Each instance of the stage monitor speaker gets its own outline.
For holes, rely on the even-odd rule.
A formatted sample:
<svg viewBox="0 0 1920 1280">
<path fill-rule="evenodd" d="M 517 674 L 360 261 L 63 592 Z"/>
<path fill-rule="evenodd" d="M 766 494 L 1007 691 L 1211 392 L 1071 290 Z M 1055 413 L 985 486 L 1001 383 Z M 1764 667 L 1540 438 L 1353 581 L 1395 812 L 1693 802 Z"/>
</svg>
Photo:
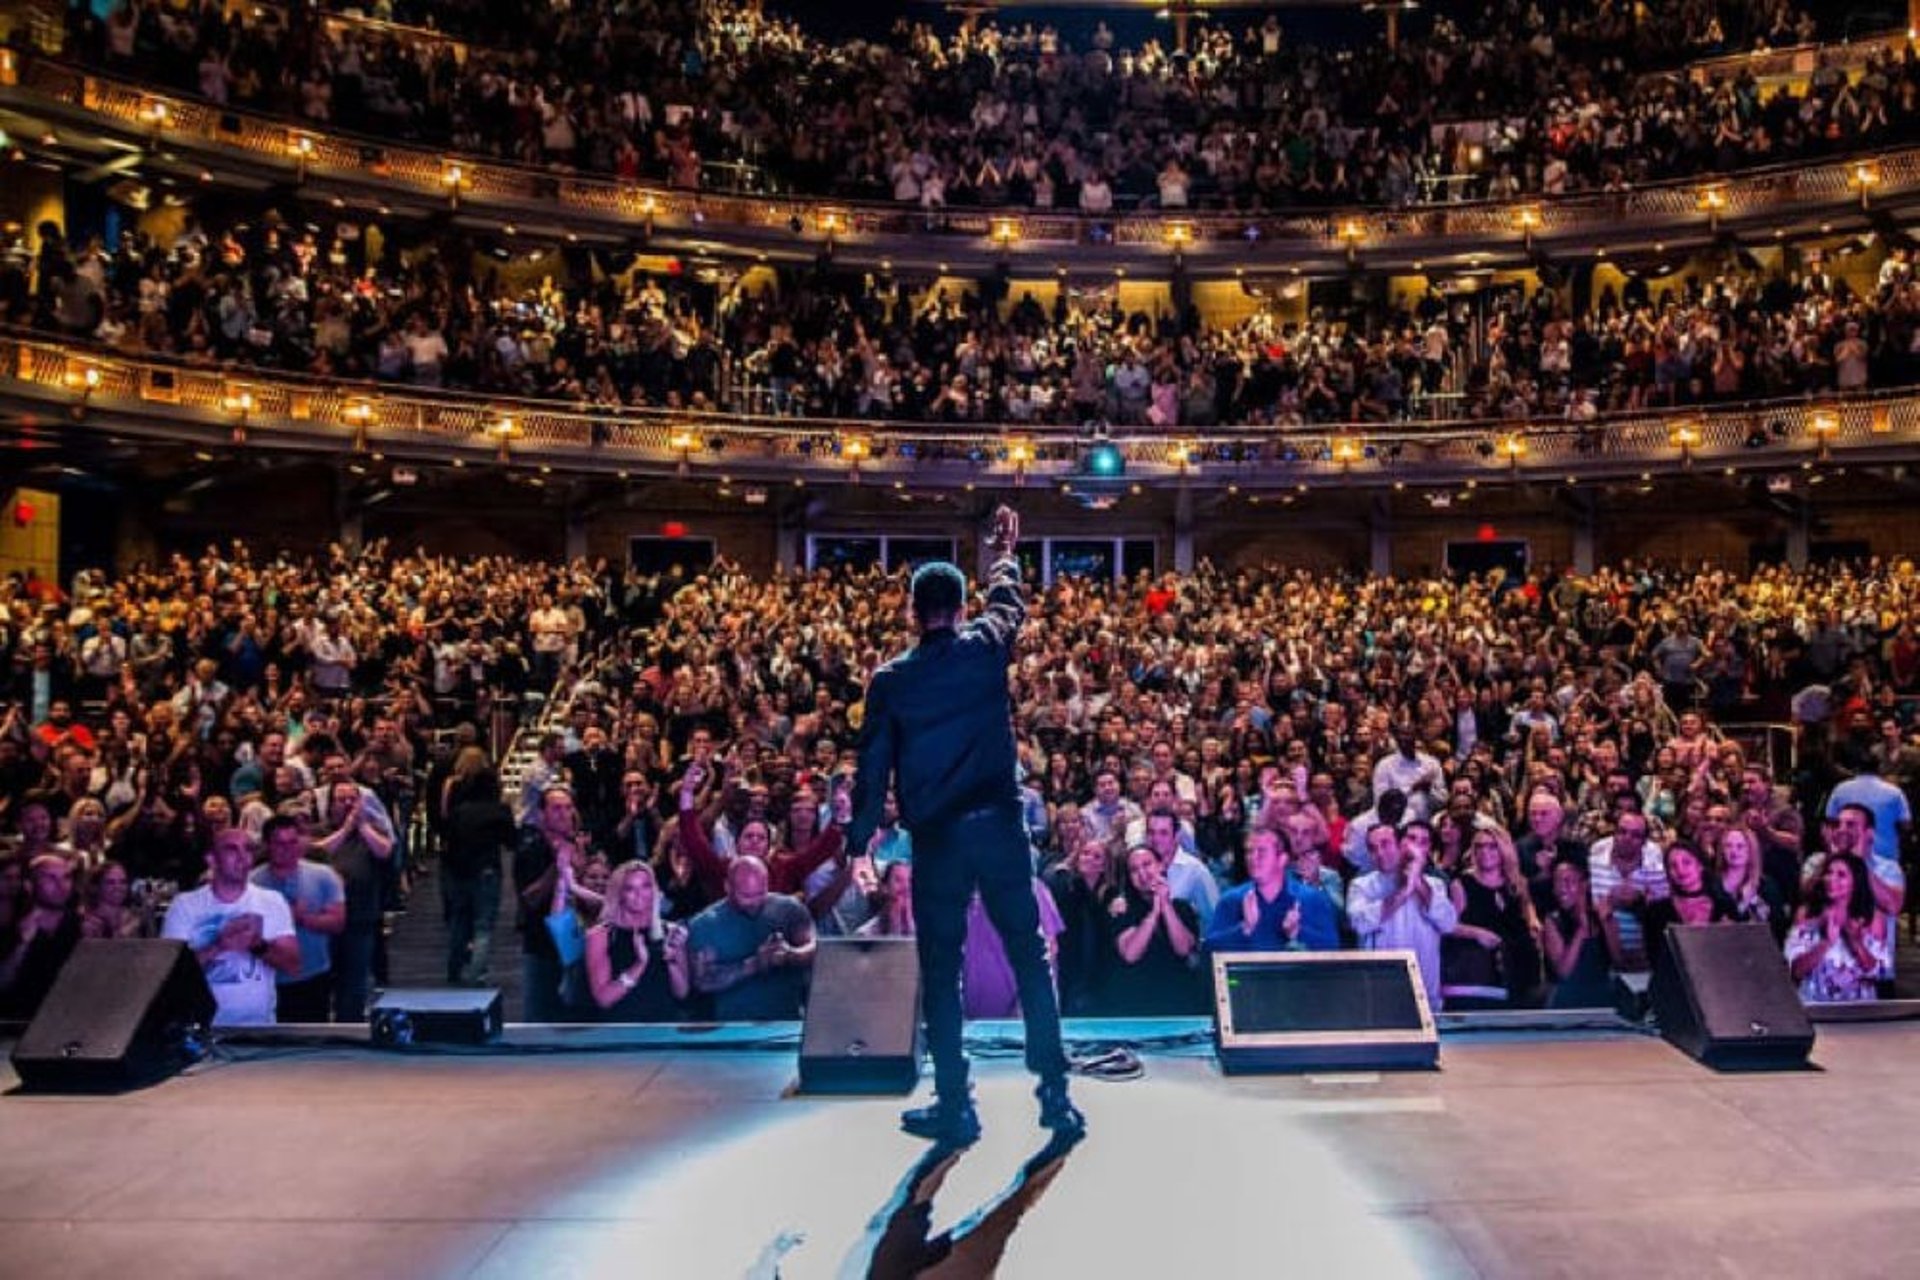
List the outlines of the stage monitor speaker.
<svg viewBox="0 0 1920 1280">
<path fill-rule="evenodd" d="M 201 1055 L 199 1043 L 217 1008 L 201 967 L 186 944 L 178 941 L 87 939 L 78 944 L 14 1048 L 12 1063 L 25 1089 L 37 1092 L 115 1092 L 153 1083 L 180 1070 Z"/>
<path fill-rule="evenodd" d="M 441 1043 L 482 1045 L 500 1037 L 503 1027 L 502 997 L 498 989 L 438 988 L 396 988 L 380 991 L 369 1007 L 370 1039 L 377 1045 L 399 1047 L 423 1043 Z"/>
<path fill-rule="evenodd" d="M 1671 927 L 1651 982 L 1650 1001 L 1661 1035 L 1678 1048 L 1708 1066 L 1723 1070 L 1778 1070 L 1804 1067 L 1814 1042 L 1814 1028 L 1792 982 L 1781 950 L 1767 926 L 1758 923 Z"/>
<path fill-rule="evenodd" d="M 799 1090 L 804 1093 L 910 1093 L 918 1084 L 921 1057 L 920 976 L 916 942 L 903 938 L 822 939 L 817 946 L 799 1056 Z"/>
<path fill-rule="evenodd" d="M 1315 1070 L 1432 1069 L 1438 1064 L 1438 1036 L 1414 953 L 1398 951 L 1217 953 L 1213 956 L 1216 1043 L 1220 1065 L 1229 1074 Z"/>
</svg>

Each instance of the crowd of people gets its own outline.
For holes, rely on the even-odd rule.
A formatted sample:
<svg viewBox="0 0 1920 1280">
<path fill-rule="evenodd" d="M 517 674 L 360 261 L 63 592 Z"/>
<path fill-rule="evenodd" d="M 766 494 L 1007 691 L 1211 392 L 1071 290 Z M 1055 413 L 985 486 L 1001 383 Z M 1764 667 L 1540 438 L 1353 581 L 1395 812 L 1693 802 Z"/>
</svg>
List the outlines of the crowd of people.
<svg viewBox="0 0 1920 1280">
<path fill-rule="evenodd" d="M 16 575 L 0 586 L 5 712 L 0 724 L 0 824 L 12 838 L 0 870 L 0 1020 L 30 1014 L 79 937 L 171 936 L 192 942 L 231 1021 L 296 1020 L 357 1019 L 383 963 L 381 922 L 409 888 L 421 825 L 423 788 L 448 776 L 459 750 L 510 736 L 513 725 L 620 616 L 631 601 L 620 577 L 595 567 L 395 554 L 382 545 L 310 558 L 257 557 L 241 544 L 141 567 L 117 579 L 86 570 L 69 587 Z"/>
<path fill-rule="evenodd" d="M 1103 215 L 1138 208 L 1211 208 L 1246 212 L 1626 189 L 1650 181 L 1884 146 L 1914 137 L 1920 75 L 1912 58 L 1881 57 L 1855 79 L 1822 58 L 1803 87 L 1762 87 L 1748 70 L 1706 81 L 1650 73 L 1686 57 L 1815 39 L 1820 23 L 1785 0 L 1564 3 L 1510 0 L 1440 16 L 1392 46 L 1374 36 L 1335 48 L 1297 40 L 1272 16 L 1245 26 L 1206 24 L 1186 53 L 1151 38 L 1125 49 L 1102 23 L 1078 48 L 1056 28 L 984 22 L 944 34 L 902 19 L 882 39 L 823 41 L 753 5 L 677 0 L 514 7 L 427 4 L 411 15 L 502 42 L 491 48 L 357 25 L 332 33 L 309 7 L 171 6 L 128 0 L 103 19 L 74 6 L 71 48 L 91 62 L 205 98 L 333 127 L 531 164 L 692 189 L 724 184 L 925 206 L 1019 206 Z"/>
<path fill-rule="evenodd" d="M 170 236 L 130 231 L 116 244 L 69 245 L 53 223 L 0 256 L 0 321 L 144 355 L 393 384 L 549 399 L 606 410 L 653 408 L 945 424 L 1294 425 L 1452 418 L 1587 418 L 1611 411 L 1904 386 L 1914 382 L 1920 294 L 1908 248 L 1886 245 L 1876 281 L 1856 289 L 1829 258 L 1767 275 L 1730 262 L 1695 267 L 1669 282 L 1640 274 L 1571 308 L 1563 290 L 1491 290 L 1483 297 L 1433 293 L 1396 309 L 1310 310 L 1303 321 L 1283 321 L 1267 305 L 1236 323 L 1209 324 L 1195 311 L 1125 311 L 1112 287 L 999 297 L 994 284 L 920 287 L 852 272 L 718 278 L 582 261 L 531 281 L 458 237 L 389 242 L 370 254 L 360 223 L 292 221 L 271 209 L 208 226 L 191 216 Z"/>
<path fill-rule="evenodd" d="M 7 634 L 16 667 L 0 741 L 0 820 L 18 835 L 0 874 L 0 1006 L 27 1011 L 77 937 L 164 932 L 198 948 L 228 1020 L 355 1017 L 373 974 L 385 875 L 424 831 L 449 925 L 448 981 L 486 982 L 492 920 L 507 882 L 520 907 L 525 1010 L 531 1019 L 788 1018 L 801 1010 L 817 937 L 912 935 L 913 838 L 892 809 L 863 849 L 846 846 L 867 675 L 910 642 L 902 575 L 787 571 L 756 578 L 723 561 L 702 575 L 630 580 L 603 567 L 451 563 L 375 550 L 307 563 L 214 553 L 110 581 L 88 575 L 63 599 L 46 584 L 14 584 Z M 1909 562 L 1820 569 L 1665 570 L 1627 563 L 1595 572 L 1410 582 L 1255 567 L 1037 585 L 1011 678 L 1036 893 L 1064 1008 L 1087 1016 L 1204 1013 L 1206 956 L 1217 950 L 1409 947 L 1433 1002 L 1446 1008 L 1609 1005 L 1657 960 L 1673 924 L 1765 923 L 1806 1000 L 1866 1000 L 1893 991 L 1914 786 L 1919 785 L 1920 577 Z M 566 701 L 511 795 L 473 725 L 482 697 L 534 681 L 536 667 Z M 1015 990 L 1000 942 L 976 909 L 966 956 L 968 1014 L 1009 1017 Z"/>
</svg>

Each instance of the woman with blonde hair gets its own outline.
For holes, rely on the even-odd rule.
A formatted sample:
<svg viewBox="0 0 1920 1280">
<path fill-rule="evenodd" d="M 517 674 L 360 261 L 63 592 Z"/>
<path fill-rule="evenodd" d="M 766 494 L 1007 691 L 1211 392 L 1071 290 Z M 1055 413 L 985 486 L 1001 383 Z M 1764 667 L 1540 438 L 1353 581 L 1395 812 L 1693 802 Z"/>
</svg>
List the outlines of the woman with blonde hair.
<svg viewBox="0 0 1920 1280">
<path fill-rule="evenodd" d="M 1451 882 L 1450 893 L 1459 921 L 1453 933 L 1443 940 L 1443 996 L 1449 1008 L 1526 1006 L 1536 998 L 1541 979 L 1540 926 L 1526 877 L 1522 874 L 1515 846 L 1505 830 L 1492 825 L 1474 828 L 1469 839 L 1466 863 Z"/>
<path fill-rule="evenodd" d="M 651 865 L 635 859 L 617 867 L 609 874 L 600 921 L 585 934 L 585 966 L 590 994 L 603 1022 L 671 1022 L 681 1018 L 681 1004 L 690 994 L 690 974 L 686 930 L 679 925 L 665 925 L 660 916 L 658 886 Z"/>
<path fill-rule="evenodd" d="M 1777 942 L 1784 943 L 1791 917 L 1779 887 L 1764 874 L 1762 848 L 1759 839 L 1748 826 L 1735 822 L 1722 833 L 1713 856 L 1713 863 L 1721 885 L 1732 902 L 1736 919 L 1745 922 L 1764 922 L 1773 930 Z"/>
</svg>

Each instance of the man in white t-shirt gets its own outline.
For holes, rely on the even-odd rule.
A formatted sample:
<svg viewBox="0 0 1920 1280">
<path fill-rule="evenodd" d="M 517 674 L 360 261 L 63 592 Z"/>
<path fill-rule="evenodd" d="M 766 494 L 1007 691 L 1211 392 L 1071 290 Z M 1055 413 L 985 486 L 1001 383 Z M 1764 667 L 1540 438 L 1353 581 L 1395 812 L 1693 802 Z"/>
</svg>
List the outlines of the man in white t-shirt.
<svg viewBox="0 0 1920 1280">
<path fill-rule="evenodd" d="M 570 638 L 570 620 L 565 610 L 557 606 L 551 595 L 542 595 L 539 606 L 530 614 L 529 625 L 532 635 L 535 681 L 541 692 L 546 692 L 558 677 L 561 662 Z"/>
<path fill-rule="evenodd" d="M 1401 791 L 1407 798 L 1407 818 L 1416 821 L 1428 821 L 1436 809 L 1436 797 L 1444 795 L 1444 775 L 1436 758 L 1417 749 L 1415 734 L 1409 726 L 1399 725 L 1392 730 L 1396 750 L 1377 761 L 1373 773 L 1373 793 L 1376 800 L 1390 790 Z"/>
<path fill-rule="evenodd" d="M 175 897 L 167 912 L 162 936 L 188 943 L 202 966 L 217 1004 L 215 1026 L 270 1025 L 276 1021 L 276 973 L 298 974 L 301 967 L 300 949 L 286 898 L 274 891 L 248 882 L 253 863 L 253 841 L 242 829 L 227 829 L 216 837 L 206 856 L 210 874 L 209 884 Z"/>
</svg>

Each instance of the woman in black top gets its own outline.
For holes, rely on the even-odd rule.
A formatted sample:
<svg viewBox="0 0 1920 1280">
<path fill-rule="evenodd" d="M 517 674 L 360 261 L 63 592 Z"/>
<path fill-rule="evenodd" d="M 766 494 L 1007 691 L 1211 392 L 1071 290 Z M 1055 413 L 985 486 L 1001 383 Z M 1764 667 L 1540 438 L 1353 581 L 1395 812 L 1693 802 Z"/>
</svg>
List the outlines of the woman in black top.
<svg viewBox="0 0 1920 1280">
<path fill-rule="evenodd" d="M 1089 837 L 1078 845 L 1069 863 L 1060 864 L 1047 874 L 1046 883 L 1061 913 L 1064 929 L 1058 940 L 1058 969 L 1062 1011 L 1070 1015 L 1083 1014 L 1094 1004 L 1113 965 L 1113 946 L 1109 932 L 1110 905 L 1118 895 L 1117 870 L 1107 844 Z"/>
<path fill-rule="evenodd" d="M 1706 858 L 1692 846 L 1676 841 L 1666 850 L 1665 863 L 1670 895 L 1649 903 L 1643 918 L 1649 958 L 1657 963 L 1665 949 L 1668 929 L 1675 925 L 1703 925 L 1737 921 L 1739 917 L 1734 903 L 1720 883 L 1709 871 Z"/>
<path fill-rule="evenodd" d="M 1471 831 L 1466 863 L 1451 884 L 1450 892 L 1459 922 L 1453 934 L 1442 940 L 1443 991 L 1448 1007 L 1485 1008 L 1529 1005 L 1536 996 L 1540 978 L 1539 926 L 1527 881 L 1521 873 L 1515 846 L 1502 828 L 1488 826 Z"/>
<path fill-rule="evenodd" d="M 1200 925 L 1189 902 L 1172 897 L 1155 854 L 1141 846 L 1128 853 L 1125 893 L 1112 901 L 1110 925 L 1118 961 L 1097 1004 L 1097 1012 L 1109 1016 L 1173 1016 L 1205 1013 L 1207 1008 L 1206 991 L 1199 974 L 1189 963 L 1199 945 Z"/>
<path fill-rule="evenodd" d="M 638 860 L 624 863 L 610 874 L 601 919 L 585 936 L 585 963 L 591 993 L 602 1022 L 667 1022 L 680 1020 L 680 1004 L 689 994 L 689 965 L 684 927 L 662 925 L 657 909 L 658 891 L 651 866 Z"/>
<path fill-rule="evenodd" d="M 1551 876 L 1553 907 L 1543 922 L 1542 936 L 1550 994 L 1546 1006 L 1553 1009 L 1611 1007 L 1615 1001 L 1612 985 L 1612 964 L 1605 930 L 1592 902 L 1587 866 L 1579 861 L 1563 861 L 1553 864 Z"/>
</svg>

